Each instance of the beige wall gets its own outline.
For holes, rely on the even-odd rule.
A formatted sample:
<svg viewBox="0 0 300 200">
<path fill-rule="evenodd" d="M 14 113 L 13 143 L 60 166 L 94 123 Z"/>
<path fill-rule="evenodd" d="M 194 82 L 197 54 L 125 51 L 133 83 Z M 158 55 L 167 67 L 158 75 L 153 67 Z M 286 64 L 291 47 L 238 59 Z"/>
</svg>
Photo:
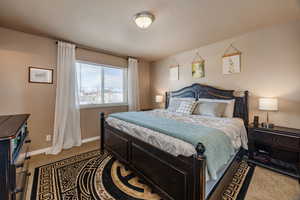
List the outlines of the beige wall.
<svg viewBox="0 0 300 200">
<path fill-rule="evenodd" d="M 154 95 L 159 94 L 163 94 L 165 91 L 178 89 L 196 82 L 215 86 L 226 89 L 249 90 L 250 94 L 250 119 L 252 122 L 254 114 L 261 116 L 260 121 L 265 120 L 265 114 L 257 110 L 257 97 L 279 97 L 279 112 L 270 113 L 270 119 L 278 125 L 291 127 L 300 128 L 300 21 L 285 24 L 271 27 L 230 39 L 216 43 L 193 50 L 180 53 L 153 63 L 151 65 L 151 86 L 152 102 L 154 102 Z M 240 74 L 226 75 L 222 75 L 222 55 L 231 42 L 242 51 L 242 71 Z M 191 63 L 197 50 L 206 61 L 205 69 L 206 77 L 201 79 L 194 79 L 191 75 Z M 168 81 L 168 65 L 176 63 L 180 64 L 180 81 Z M 158 106 L 153 103 L 153 106 Z"/>
<path fill-rule="evenodd" d="M 76 59 L 83 61 L 86 61 L 100 64 L 109 65 L 128 68 L 127 67 L 128 63 L 127 64 L 127 59 L 122 58 L 114 56 L 96 52 L 91 51 L 83 49 L 78 48 L 77 50 L 76 48 Z"/>
<path fill-rule="evenodd" d="M 115 112 L 124 112 L 128 110 L 128 107 L 126 106 L 118 106 L 117 107 L 113 107 L 93 108 L 89 108 L 81 109 L 80 115 L 81 123 L 82 138 L 89 138 L 97 136 L 100 136 L 100 119 L 99 114 L 100 112 L 104 112 L 106 115 Z"/>
<path fill-rule="evenodd" d="M 46 135 L 53 134 L 54 111 L 55 107 L 56 67 L 56 61 L 57 47 L 54 40 L 46 38 L 14 31 L 8 29 L 0 28 L 0 109 L 0 115 L 23 113 L 30 113 L 31 115 L 29 122 L 30 135 L 32 139 L 32 143 L 31 150 L 35 150 L 45 148 L 51 146 L 52 142 L 46 142 Z M 127 106 L 121 106 L 119 107 L 91 108 L 81 109 L 81 116 L 82 138 L 87 138 L 99 136 L 99 112 L 103 112 L 107 113 L 123 111 L 127 111 Z M 76 50 L 77 59 L 103 64 L 127 67 L 127 59 L 80 49 Z M 28 83 L 28 66 L 50 68 L 54 68 L 54 84 L 38 84 Z M 149 90 L 149 82 L 143 83 L 143 79 L 141 79 L 141 104 L 146 107 L 148 103 L 144 101 L 146 95 L 145 91 Z M 149 66 L 146 62 L 142 61 L 142 70 L 149 77 Z M 148 77 L 144 79 L 149 81 Z"/>
<path fill-rule="evenodd" d="M 2 115 L 6 114 L 29 113 L 31 114 L 29 121 L 30 134 L 33 142 L 32 147 L 34 149 L 44 148 L 50 145 L 45 139 L 47 134 L 52 134 L 53 132 L 54 110 L 55 106 L 55 80 L 53 84 L 36 84 L 28 83 L 28 66 L 51 68 L 55 69 L 56 63 L 56 46 L 54 41 L 49 39 L 0 28 L 0 96 L 0 114 Z"/>
</svg>

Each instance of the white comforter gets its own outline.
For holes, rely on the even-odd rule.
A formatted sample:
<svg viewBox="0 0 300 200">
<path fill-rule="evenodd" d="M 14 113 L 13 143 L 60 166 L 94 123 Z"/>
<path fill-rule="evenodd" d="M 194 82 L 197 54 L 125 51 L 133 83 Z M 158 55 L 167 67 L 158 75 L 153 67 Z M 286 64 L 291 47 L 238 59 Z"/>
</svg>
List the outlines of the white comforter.
<svg viewBox="0 0 300 200">
<path fill-rule="evenodd" d="M 210 117 L 198 115 L 190 115 L 178 113 L 170 112 L 164 110 L 158 109 L 160 110 L 146 111 L 150 114 L 171 119 L 185 122 L 186 123 L 196 124 L 212 128 L 218 129 L 225 133 L 231 140 L 232 144 L 235 149 L 239 149 L 241 146 L 247 149 L 247 135 L 246 130 L 244 124 L 242 120 L 238 118 L 224 118 Z M 108 117 L 107 121 L 109 125 L 125 132 L 141 140 L 150 144 L 175 156 L 181 155 L 186 156 L 190 156 L 196 153 L 195 147 L 193 145 L 179 139 L 157 132 L 140 126 L 117 119 L 112 117 Z"/>
</svg>

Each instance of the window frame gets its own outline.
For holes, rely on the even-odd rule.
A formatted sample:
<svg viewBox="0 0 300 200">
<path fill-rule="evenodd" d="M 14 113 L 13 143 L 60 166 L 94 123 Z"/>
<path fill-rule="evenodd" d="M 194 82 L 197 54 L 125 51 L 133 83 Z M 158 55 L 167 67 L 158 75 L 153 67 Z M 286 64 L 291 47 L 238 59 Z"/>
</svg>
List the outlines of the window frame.
<svg viewBox="0 0 300 200">
<path fill-rule="evenodd" d="M 119 69 L 122 69 L 123 71 L 123 92 L 124 90 L 123 96 L 124 100 L 123 102 L 115 103 L 110 103 L 92 104 L 80 104 L 80 108 L 82 109 L 87 108 L 94 108 L 109 107 L 128 106 L 128 68 L 124 67 L 109 65 L 105 64 L 101 64 L 88 61 L 80 60 L 75 60 L 77 66 L 77 63 L 83 64 L 87 64 L 101 67 L 101 101 L 104 102 L 104 69 L 103 67 Z M 80 90 L 79 85 L 78 86 L 78 90 Z"/>
</svg>

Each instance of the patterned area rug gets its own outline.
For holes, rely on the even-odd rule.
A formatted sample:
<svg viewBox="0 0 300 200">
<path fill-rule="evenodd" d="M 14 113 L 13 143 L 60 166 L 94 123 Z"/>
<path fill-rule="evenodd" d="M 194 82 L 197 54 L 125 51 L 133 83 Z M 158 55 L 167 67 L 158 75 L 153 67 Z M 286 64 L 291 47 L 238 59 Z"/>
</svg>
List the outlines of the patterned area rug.
<svg viewBox="0 0 300 200">
<path fill-rule="evenodd" d="M 100 152 L 95 150 L 75 156 L 53 163 L 48 164 L 35 169 L 34 179 L 32 189 L 31 200 L 160 200 L 159 195 L 152 193 L 151 189 L 146 184 L 120 163 L 112 158 L 106 153 L 101 155 Z M 240 165 L 231 183 L 223 194 L 223 200 L 238 200 L 243 199 L 251 179 L 254 167 L 249 166 L 244 160 Z"/>
</svg>

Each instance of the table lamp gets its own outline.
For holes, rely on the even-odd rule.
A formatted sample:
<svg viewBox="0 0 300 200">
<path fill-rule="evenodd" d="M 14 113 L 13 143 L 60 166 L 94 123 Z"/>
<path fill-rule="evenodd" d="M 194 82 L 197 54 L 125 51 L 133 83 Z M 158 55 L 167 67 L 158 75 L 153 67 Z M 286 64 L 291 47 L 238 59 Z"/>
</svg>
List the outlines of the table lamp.
<svg viewBox="0 0 300 200">
<path fill-rule="evenodd" d="M 155 102 L 158 103 L 164 102 L 163 101 L 163 96 L 161 95 L 156 95 L 155 98 Z"/>
<path fill-rule="evenodd" d="M 267 122 L 261 124 L 265 128 L 273 128 L 275 124 L 269 123 L 269 111 L 277 111 L 278 109 L 278 102 L 277 98 L 260 98 L 259 101 L 259 110 L 267 111 Z"/>
</svg>

